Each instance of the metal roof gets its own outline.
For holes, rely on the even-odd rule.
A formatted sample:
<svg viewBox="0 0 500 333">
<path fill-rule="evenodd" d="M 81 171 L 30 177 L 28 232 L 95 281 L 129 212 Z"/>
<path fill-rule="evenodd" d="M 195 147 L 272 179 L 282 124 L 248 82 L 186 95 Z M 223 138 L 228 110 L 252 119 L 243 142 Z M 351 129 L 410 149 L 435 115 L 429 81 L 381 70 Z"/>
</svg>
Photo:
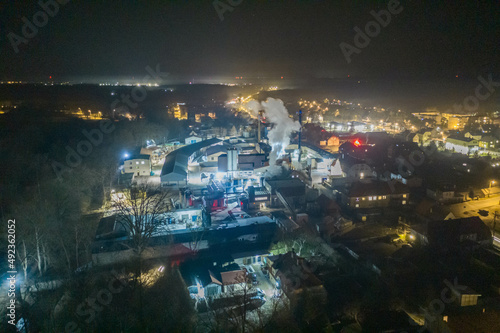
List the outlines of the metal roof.
<svg viewBox="0 0 500 333">
<path fill-rule="evenodd" d="M 187 169 L 188 165 L 189 157 L 201 149 L 205 148 L 218 143 L 222 141 L 216 138 L 212 138 L 200 142 L 191 144 L 178 149 L 172 152 L 165 157 L 165 161 L 161 173 L 161 181 L 181 181 L 187 178 L 188 171 Z"/>
</svg>

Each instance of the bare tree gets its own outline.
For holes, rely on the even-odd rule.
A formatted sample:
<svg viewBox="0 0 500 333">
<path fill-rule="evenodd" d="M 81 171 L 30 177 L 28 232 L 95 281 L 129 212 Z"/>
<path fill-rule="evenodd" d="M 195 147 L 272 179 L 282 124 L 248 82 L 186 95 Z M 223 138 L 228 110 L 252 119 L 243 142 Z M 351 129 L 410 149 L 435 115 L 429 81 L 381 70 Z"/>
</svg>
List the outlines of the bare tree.
<svg viewBox="0 0 500 333">
<path fill-rule="evenodd" d="M 163 228 L 166 232 L 168 227 L 165 214 L 173 208 L 169 199 L 171 195 L 169 191 L 165 191 L 159 187 L 153 188 L 148 185 L 143 185 L 131 188 L 123 194 L 121 198 L 112 198 L 111 205 L 117 216 L 117 222 L 121 224 L 129 233 L 132 241 L 132 245 L 136 255 L 141 256 L 148 245 L 150 240 L 155 234 L 159 234 Z"/>
</svg>

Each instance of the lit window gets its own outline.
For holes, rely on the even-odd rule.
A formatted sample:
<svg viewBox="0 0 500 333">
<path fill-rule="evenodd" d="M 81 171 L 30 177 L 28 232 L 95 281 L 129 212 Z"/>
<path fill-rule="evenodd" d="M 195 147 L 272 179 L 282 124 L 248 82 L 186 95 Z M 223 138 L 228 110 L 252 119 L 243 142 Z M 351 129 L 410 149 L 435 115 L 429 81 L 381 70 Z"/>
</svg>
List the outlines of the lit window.
<svg viewBox="0 0 500 333">
<path fill-rule="evenodd" d="M 406 198 L 408 196 L 405 194 L 403 194 L 403 198 Z"/>
<path fill-rule="evenodd" d="M 145 162 L 143 161 L 141 161 L 141 164 L 145 164 Z"/>
<path fill-rule="evenodd" d="M 368 197 L 369 201 L 372 201 L 372 197 L 370 197 L 372 196 Z"/>
<path fill-rule="evenodd" d="M 136 164 L 139 164 L 138 160 L 137 162 L 136 160 Z"/>
<path fill-rule="evenodd" d="M 406 204 L 406 200 L 403 200 L 402 203 L 404 206 Z"/>
<path fill-rule="evenodd" d="M 380 196 L 379 195 L 378 200 L 381 200 L 382 198 L 382 196 Z"/>
<path fill-rule="evenodd" d="M 383 198 L 384 199 L 388 198 L 384 195 Z"/>
<path fill-rule="evenodd" d="M 362 197 L 362 200 L 365 201 L 367 199 L 364 197 Z"/>
<path fill-rule="evenodd" d="M 355 207 L 358 208 L 359 206 L 359 204 L 356 204 Z"/>
</svg>

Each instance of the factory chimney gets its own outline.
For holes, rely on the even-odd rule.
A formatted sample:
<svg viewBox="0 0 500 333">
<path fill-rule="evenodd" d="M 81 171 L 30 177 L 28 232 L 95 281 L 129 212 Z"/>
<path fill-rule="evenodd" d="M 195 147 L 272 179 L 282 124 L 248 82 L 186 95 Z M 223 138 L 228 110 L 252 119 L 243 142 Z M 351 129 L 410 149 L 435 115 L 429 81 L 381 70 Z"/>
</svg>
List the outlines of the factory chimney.
<svg viewBox="0 0 500 333">
<path fill-rule="evenodd" d="M 258 113 L 258 143 L 262 142 L 261 141 L 261 119 L 264 112 L 264 110 L 259 110 Z"/>
<path fill-rule="evenodd" d="M 301 141 L 302 123 L 302 110 L 299 110 L 298 115 L 299 113 L 299 121 L 300 127 L 298 140 L 298 144 L 299 156 L 298 160 L 300 163 L 301 159 Z"/>
</svg>

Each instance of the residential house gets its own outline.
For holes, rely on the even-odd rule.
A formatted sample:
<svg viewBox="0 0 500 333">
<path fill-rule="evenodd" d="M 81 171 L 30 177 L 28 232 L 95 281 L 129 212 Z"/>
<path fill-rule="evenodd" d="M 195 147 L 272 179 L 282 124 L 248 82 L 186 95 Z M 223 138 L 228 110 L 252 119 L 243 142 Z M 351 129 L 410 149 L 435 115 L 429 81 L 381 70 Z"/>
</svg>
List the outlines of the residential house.
<svg viewBox="0 0 500 333">
<path fill-rule="evenodd" d="M 467 308 L 446 306 L 443 311 L 438 314 L 434 311 L 425 315 L 425 327 L 427 332 L 436 333 L 448 332 L 459 333 L 495 332 L 500 332 L 500 312 L 496 308 L 478 306 Z"/>
<path fill-rule="evenodd" d="M 438 184 L 433 185 L 429 185 L 426 190 L 427 197 L 428 197 L 442 203 L 446 203 L 461 202 L 463 201 L 463 197 L 456 194 L 455 187 L 454 185 Z"/>
<path fill-rule="evenodd" d="M 237 264 L 233 262 L 226 263 L 224 259 L 221 263 L 214 262 L 209 265 L 205 262 L 198 261 L 189 261 L 181 265 L 181 274 L 187 285 L 190 295 L 194 299 L 212 299 L 220 296 L 221 294 L 237 290 L 243 287 L 247 280 L 247 272 Z"/>
<path fill-rule="evenodd" d="M 479 146 L 480 148 L 489 149 L 494 149 L 500 147 L 499 142 L 499 140 L 495 137 L 491 135 L 485 135 L 487 136 L 483 136 L 479 141 Z"/>
<path fill-rule="evenodd" d="M 322 140 L 320 140 L 319 145 L 331 151 L 337 151 L 340 145 L 340 140 L 338 135 L 336 135 L 328 134 L 324 136 Z"/>
<path fill-rule="evenodd" d="M 417 143 L 420 145 L 427 145 L 430 143 L 432 136 L 432 130 L 430 129 L 424 128 L 426 129 L 419 130 L 416 134 L 412 141 Z"/>
<path fill-rule="evenodd" d="M 456 217 L 447 206 L 440 205 L 435 201 L 429 198 L 425 198 L 416 206 L 415 211 L 418 221 L 425 223 L 431 221 L 440 221 L 452 219 Z"/>
<path fill-rule="evenodd" d="M 473 152 L 479 148 L 479 140 L 474 138 L 467 138 L 463 136 L 455 135 L 451 135 L 446 138 L 445 149 L 455 152 L 463 154 L 469 154 Z"/>
<path fill-rule="evenodd" d="M 341 192 L 341 200 L 342 204 L 352 209 L 375 208 L 383 208 L 391 206 L 399 206 L 408 204 L 410 192 L 407 186 L 400 183 L 391 184 L 387 182 L 375 181 L 354 182 L 350 187 L 348 187 Z"/>
<path fill-rule="evenodd" d="M 320 300 L 326 301 L 327 294 L 322 283 L 315 274 L 310 263 L 306 260 L 295 253 L 295 251 L 287 252 L 289 253 L 266 257 L 266 263 L 269 273 L 270 280 L 276 285 L 277 289 L 281 289 L 286 297 L 292 301 L 296 301 L 306 289 L 309 294 L 312 294 Z"/>
<path fill-rule="evenodd" d="M 395 180 L 409 187 L 414 187 L 418 188 L 422 186 L 422 178 L 419 177 L 412 174 L 413 173 L 409 170 L 402 170 L 402 168 L 398 167 L 394 167 L 392 171 L 390 173 L 390 178 L 391 180 Z M 404 164 L 399 164 L 402 165 Z"/>
<path fill-rule="evenodd" d="M 203 140 L 200 136 L 194 135 L 190 135 L 189 137 L 185 138 L 185 144 L 192 144 L 200 142 Z"/>
<path fill-rule="evenodd" d="M 418 143 L 414 142 L 397 142 L 388 146 L 387 151 L 387 156 L 391 159 L 395 159 L 399 157 L 400 156 L 407 157 L 411 154 L 415 152 L 419 152 L 420 150 Z"/>
<path fill-rule="evenodd" d="M 475 131 L 469 131 L 464 133 L 464 137 L 466 138 L 470 138 L 480 141 L 483 135 L 483 132 L 478 130 Z"/>
<path fill-rule="evenodd" d="M 488 226 L 477 216 L 455 219 L 450 219 L 442 221 L 431 221 L 419 226 L 412 226 L 410 232 L 414 240 L 423 244 L 427 244 L 430 246 L 447 250 L 464 247 L 468 247 L 487 246 L 492 244 L 492 235 Z"/>
<path fill-rule="evenodd" d="M 365 179 L 376 178 L 377 174 L 372 167 L 362 160 L 358 160 L 353 158 L 348 157 L 339 160 L 342 169 L 346 176 L 349 181 L 353 181 Z"/>
<path fill-rule="evenodd" d="M 151 163 L 150 156 L 145 154 L 136 154 L 138 155 L 133 155 L 125 159 L 123 163 L 122 173 L 131 173 L 137 176 L 151 176 Z"/>
</svg>

